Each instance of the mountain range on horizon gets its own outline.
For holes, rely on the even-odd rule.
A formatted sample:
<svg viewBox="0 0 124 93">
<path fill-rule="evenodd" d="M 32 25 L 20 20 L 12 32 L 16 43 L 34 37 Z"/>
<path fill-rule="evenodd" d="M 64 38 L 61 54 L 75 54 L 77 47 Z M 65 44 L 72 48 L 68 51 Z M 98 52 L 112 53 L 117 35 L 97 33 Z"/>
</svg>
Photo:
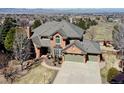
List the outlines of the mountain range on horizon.
<svg viewBox="0 0 124 93">
<path fill-rule="evenodd" d="M 66 13 L 64 14 L 71 13 L 75 13 L 73 14 L 82 13 L 124 13 L 124 8 L 0 8 L 0 14 L 45 14 L 60 13 Z"/>
</svg>

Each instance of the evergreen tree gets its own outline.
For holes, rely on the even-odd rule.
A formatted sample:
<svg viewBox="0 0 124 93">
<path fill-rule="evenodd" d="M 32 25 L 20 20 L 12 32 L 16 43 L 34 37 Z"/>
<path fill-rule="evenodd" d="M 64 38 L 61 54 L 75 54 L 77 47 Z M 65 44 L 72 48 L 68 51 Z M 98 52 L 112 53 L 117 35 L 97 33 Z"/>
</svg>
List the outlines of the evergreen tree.
<svg viewBox="0 0 124 93">
<path fill-rule="evenodd" d="M 9 32 L 7 34 L 5 38 L 4 45 L 6 49 L 6 50 L 11 51 L 12 51 L 13 47 L 13 44 L 15 32 L 15 28 L 11 28 Z"/>
<path fill-rule="evenodd" d="M 33 29 L 34 29 L 41 25 L 41 21 L 39 20 L 35 20 L 33 26 L 32 24 Z"/>
<path fill-rule="evenodd" d="M 94 20 L 89 19 L 91 18 L 83 18 L 85 19 L 80 19 L 78 23 L 76 25 L 80 27 L 81 28 L 86 30 L 90 28 L 90 26 L 93 26 L 99 24 Z"/>
<path fill-rule="evenodd" d="M 3 24 L 2 28 L 1 35 L 0 39 L 2 44 L 4 44 L 4 41 L 8 32 L 12 27 L 16 27 L 16 20 L 14 20 L 14 19 L 10 17 L 6 17 Z"/>
</svg>

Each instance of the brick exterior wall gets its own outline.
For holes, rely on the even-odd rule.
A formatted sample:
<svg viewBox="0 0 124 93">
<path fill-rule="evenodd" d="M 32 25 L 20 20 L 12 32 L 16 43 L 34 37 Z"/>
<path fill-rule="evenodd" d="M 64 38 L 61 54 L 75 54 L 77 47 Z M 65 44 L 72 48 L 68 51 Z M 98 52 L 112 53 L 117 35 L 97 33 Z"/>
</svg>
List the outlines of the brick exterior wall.
<svg viewBox="0 0 124 93">
<path fill-rule="evenodd" d="M 65 48 L 65 43 L 66 43 L 62 36 L 58 33 L 56 33 L 52 38 L 50 42 L 51 43 L 51 47 L 54 48 L 56 45 L 56 36 L 60 36 L 61 40 L 61 42 L 60 46 L 63 48 Z"/>
<path fill-rule="evenodd" d="M 50 42 L 51 43 L 51 47 L 54 48 L 56 45 L 56 36 L 60 36 L 61 40 L 61 42 L 60 46 L 63 48 L 65 48 L 65 43 L 66 43 L 62 36 L 58 33 L 56 33 L 52 38 Z M 36 56 L 36 58 L 39 58 L 41 56 L 41 52 L 40 48 L 37 48 L 35 44 L 34 44 Z"/>
<path fill-rule="evenodd" d="M 34 45 L 36 56 L 36 58 L 40 58 L 41 54 L 40 48 L 37 48 L 35 44 Z"/>
<path fill-rule="evenodd" d="M 77 54 L 81 54 L 82 52 L 79 48 L 74 45 L 72 45 L 72 46 L 66 49 L 65 52 L 68 53 Z M 86 63 L 86 57 L 85 56 L 87 55 L 83 55 L 82 58 L 82 62 L 85 63 Z M 63 58 L 63 63 L 64 61 L 64 56 Z M 75 56 L 76 56 L 76 55 L 75 54 Z"/>
<path fill-rule="evenodd" d="M 73 45 L 67 49 L 66 50 L 67 53 L 80 54 L 81 54 L 82 51 L 74 45 Z"/>
</svg>

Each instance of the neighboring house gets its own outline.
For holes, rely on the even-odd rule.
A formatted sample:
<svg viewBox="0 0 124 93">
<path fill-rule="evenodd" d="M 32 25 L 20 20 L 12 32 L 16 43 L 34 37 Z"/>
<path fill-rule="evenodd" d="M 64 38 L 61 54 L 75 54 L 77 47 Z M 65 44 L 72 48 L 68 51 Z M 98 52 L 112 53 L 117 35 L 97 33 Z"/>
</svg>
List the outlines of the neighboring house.
<svg viewBox="0 0 124 93">
<path fill-rule="evenodd" d="M 44 55 L 50 52 L 53 57 L 57 56 L 61 57 L 65 60 L 68 60 L 73 61 L 73 58 L 76 61 L 81 61 L 81 62 L 89 60 L 95 57 L 100 61 L 101 57 L 101 52 L 100 47 L 98 43 L 94 41 L 85 40 L 83 39 L 83 35 L 85 31 L 84 30 L 80 28 L 75 25 L 65 21 L 57 22 L 53 21 L 51 22 L 47 22 L 44 24 L 38 27 L 32 31 L 33 33 L 33 35 L 31 37 L 32 40 L 34 45 L 36 54 L 36 58 L 38 58 L 42 55 Z M 63 54 L 64 56 L 61 55 Z M 76 60 L 77 59 L 79 60 Z"/>
</svg>

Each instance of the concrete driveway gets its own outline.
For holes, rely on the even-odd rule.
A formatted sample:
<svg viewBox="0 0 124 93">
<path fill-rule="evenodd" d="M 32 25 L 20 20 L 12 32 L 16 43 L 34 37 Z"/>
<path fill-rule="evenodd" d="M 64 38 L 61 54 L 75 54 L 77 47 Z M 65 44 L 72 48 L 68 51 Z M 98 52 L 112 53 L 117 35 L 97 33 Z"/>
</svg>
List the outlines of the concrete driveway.
<svg viewBox="0 0 124 93">
<path fill-rule="evenodd" d="M 56 84 L 101 84 L 102 80 L 101 82 L 100 69 L 99 64 L 96 62 L 89 62 L 85 64 L 85 63 L 69 62 L 64 62 L 61 69 L 60 70 L 57 75 L 53 83 Z"/>
</svg>

